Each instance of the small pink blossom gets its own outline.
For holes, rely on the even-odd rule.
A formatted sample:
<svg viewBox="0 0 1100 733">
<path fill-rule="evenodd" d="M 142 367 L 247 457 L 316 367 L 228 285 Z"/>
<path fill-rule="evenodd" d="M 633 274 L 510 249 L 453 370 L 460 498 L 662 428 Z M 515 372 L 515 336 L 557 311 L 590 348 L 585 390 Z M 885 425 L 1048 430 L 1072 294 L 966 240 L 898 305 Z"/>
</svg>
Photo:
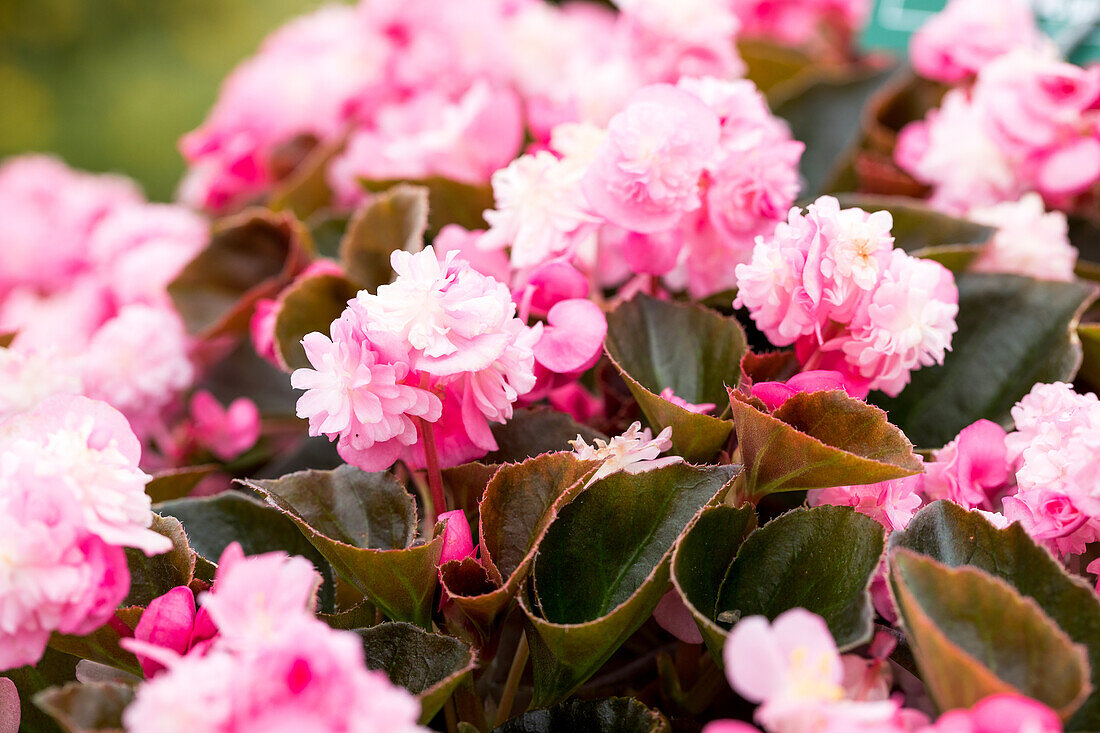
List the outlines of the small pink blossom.
<svg viewBox="0 0 1100 733">
<path fill-rule="evenodd" d="M 743 35 L 773 40 L 784 44 L 801 45 L 821 36 L 822 27 L 830 27 L 847 37 L 859 31 L 871 11 L 871 0 L 730 0 L 731 5 L 742 24 Z"/>
<path fill-rule="evenodd" d="M 784 383 L 767 381 L 753 384 L 750 389 L 751 395 L 762 400 L 768 409 L 774 411 L 796 393 L 838 390 L 844 391 L 853 396 L 845 377 L 842 373 L 829 370 L 810 370 L 801 372 L 793 376 Z"/>
<path fill-rule="evenodd" d="M 599 150 L 582 183 L 585 196 L 596 212 L 618 226 L 643 233 L 653 232 L 670 227 L 684 214 L 701 207 L 699 180 L 704 168 L 717 148 L 719 136 L 719 123 L 713 112 L 694 95 L 667 85 L 652 85 L 636 93 L 624 109 L 611 120 L 608 126 L 608 137 Z"/>
<path fill-rule="evenodd" d="M 1069 242 L 1067 216 L 1059 211 L 1046 212 L 1042 199 L 1037 193 L 1028 193 L 1018 201 L 971 209 L 968 216 L 971 220 L 996 228 L 996 233 L 970 268 L 975 271 L 1012 273 L 1047 280 L 1072 281 L 1079 252 Z"/>
<path fill-rule="evenodd" d="M 460 560 L 473 556 L 475 551 L 469 523 L 463 511 L 459 509 L 438 514 L 437 522 L 445 522 L 443 548 L 439 564 L 442 565 L 448 562 Z"/>
<path fill-rule="evenodd" d="M 681 598 L 678 591 L 671 589 L 660 600 L 653 613 L 654 621 L 684 644 L 703 644 L 703 638 L 690 612 Z"/>
<path fill-rule="evenodd" d="M 601 309 L 590 300 L 579 298 L 560 301 L 551 307 L 547 315 L 546 326 L 534 347 L 534 355 L 538 364 L 557 374 L 575 376 L 589 368 L 597 361 L 602 351 L 607 329 L 606 317 Z"/>
<path fill-rule="evenodd" d="M 831 505 L 852 507 L 858 512 L 874 519 L 884 526 L 888 531 L 904 529 L 923 504 L 922 493 L 924 475 L 917 475 L 865 485 L 835 487 L 808 491 L 807 499 L 810 506 Z"/>
<path fill-rule="evenodd" d="M 1030 6 L 1020 0 L 1007 0 L 991 12 L 990 7 L 981 0 L 951 0 L 942 11 L 936 14 L 913 35 L 910 44 L 910 56 L 915 70 L 927 79 L 953 84 L 974 76 L 990 61 L 1018 47 L 1038 46 L 1042 38 Z"/>
<path fill-rule="evenodd" d="M 190 405 L 193 438 L 225 462 L 236 458 L 254 445 L 260 436 L 261 424 L 259 410 L 253 401 L 244 397 L 236 399 L 227 407 L 222 406 L 213 395 L 203 389 L 193 394 Z"/>
<path fill-rule="evenodd" d="M 145 644 L 164 648 L 182 656 L 194 649 L 200 648 L 216 635 L 217 629 L 204 609 L 196 612 L 196 598 L 188 586 L 178 586 L 151 601 L 144 611 L 134 631 L 134 639 Z M 136 653 L 144 675 L 148 680 L 165 669 L 164 665 L 152 658 L 141 653 L 139 646 Z"/>
<path fill-rule="evenodd" d="M 956 709 L 945 712 L 934 724 L 920 729 L 920 733 L 1061 733 L 1064 727 L 1057 713 L 1036 700 L 1017 694 L 1005 693 L 986 697 L 968 709 Z"/>
<path fill-rule="evenodd" d="M 1004 485 L 1011 472 L 1005 445 L 1006 432 L 997 424 L 985 419 L 979 420 L 962 430 L 956 438 L 941 449 L 935 452 L 933 461 L 926 465 L 924 491 L 934 499 L 948 499 L 967 508 L 992 507 L 990 494 Z"/>
<path fill-rule="evenodd" d="M 682 461 L 677 455 L 658 459 L 658 455 L 672 448 L 672 427 L 666 427 L 654 438 L 649 428 L 641 429 L 641 422 L 634 422 L 622 435 L 613 437 L 609 440 L 596 438 L 591 446 L 579 435 L 571 443 L 578 460 L 602 461 L 602 464 L 590 480 L 591 483 L 622 470 L 632 473 L 644 472 Z"/>
<path fill-rule="evenodd" d="M 690 403 L 675 394 L 670 386 L 660 392 L 659 397 L 664 400 L 693 413 L 700 414 L 710 414 L 716 407 L 715 403 L 702 403 L 696 404 Z"/>
</svg>

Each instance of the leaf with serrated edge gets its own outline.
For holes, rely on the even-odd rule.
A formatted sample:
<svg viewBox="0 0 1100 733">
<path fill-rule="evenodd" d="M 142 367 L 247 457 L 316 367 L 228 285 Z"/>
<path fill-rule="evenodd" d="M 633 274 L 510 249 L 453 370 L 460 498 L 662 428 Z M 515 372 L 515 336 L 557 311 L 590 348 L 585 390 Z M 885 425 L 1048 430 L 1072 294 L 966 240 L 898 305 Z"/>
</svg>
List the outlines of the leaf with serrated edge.
<svg viewBox="0 0 1100 733">
<path fill-rule="evenodd" d="M 457 687 L 477 666 L 477 656 L 470 647 L 455 638 L 427 632 L 411 624 L 398 622 L 385 624 L 355 631 L 362 638 L 367 668 L 385 671 L 390 681 L 417 696 L 421 704 L 420 724 L 427 724 L 441 708 Z"/>
<path fill-rule="evenodd" d="M 244 484 L 262 493 L 271 505 L 292 521 L 309 541 L 344 579 L 365 595 L 391 619 L 411 622 L 426 629 L 430 623 L 432 602 L 438 579 L 437 568 L 443 545 L 442 534 L 424 544 L 412 546 L 417 524 L 415 501 L 391 475 L 384 473 L 368 473 L 352 466 L 344 466 L 332 471 L 303 471 L 272 480 L 243 480 Z"/>
<path fill-rule="evenodd" d="M 1050 618 L 1062 628 L 1075 642 L 1087 646 L 1094 691 L 1066 726 L 1069 731 L 1100 731 L 1100 692 L 1097 688 L 1100 677 L 1100 602 L 1091 586 L 1082 579 L 1069 573 L 1047 550 L 1037 545 L 1017 522 L 998 530 L 982 516 L 948 501 L 936 501 L 920 510 L 903 531 L 892 533 L 890 547 L 903 547 L 929 556 L 949 566 L 972 566 L 983 570 L 1011 584 L 1022 594 L 1035 600 Z"/>
<path fill-rule="evenodd" d="M 1041 609 L 1033 599 L 1021 595 L 1005 581 L 972 567 L 949 568 L 929 557 L 898 547 L 890 553 L 890 582 L 892 594 L 926 687 L 940 710 L 968 708 L 992 694 L 1017 692 L 1045 703 L 1066 719 L 1077 709 L 1091 690 L 1085 650 L 1070 639 Z"/>
<path fill-rule="evenodd" d="M 905 435 L 888 422 L 883 411 L 838 391 L 829 391 L 795 394 L 773 413 L 769 414 L 750 403 L 745 396 L 731 390 L 730 399 L 741 458 L 745 466 L 746 485 L 751 495 L 760 496 L 775 492 L 874 483 L 921 473 L 922 465 Z"/>
<path fill-rule="evenodd" d="M 147 606 L 151 601 L 178 586 L 188 585 L 194 577 L 196 554 L 191 548 L 180 522 L 172 517 L 164 517 L 154 514 L 150 529 L 172 540 L 173 546 L 168 552 L 147 557 L 142 551 L 132 548 L 125 548 L 130 576 L 130 588 L 123 606 Z"/>
<path fill-rule="evenodd" d="M 353 215 L 339 248 L 340 260 L 349 278 L 361 288 L 373 292 L 381 285 L 388 283 L 392 276 L 390 257 L 393 252 L 402 250 L 412 252 L 418 251 L 422 247 L 428 213 L 428 190 L 422 187 L 401 184 L 371 198 Z"/>
<path fill-rule="evenodd" d="M 540 543 L 532 572 L 534 595 L 528 590 L 519 596 L 534 669 L 534 706 L 543 706 L 562 700 L 590 677 L 651 614 L 668 587 L 670 559 L 674 545 L 694 516 L 726 491 L 738 469 L 730 466 L 698 468 L 680 463 L 636 474 L 621 472 L 598 481 L 563 508 Z"/>
</svg>

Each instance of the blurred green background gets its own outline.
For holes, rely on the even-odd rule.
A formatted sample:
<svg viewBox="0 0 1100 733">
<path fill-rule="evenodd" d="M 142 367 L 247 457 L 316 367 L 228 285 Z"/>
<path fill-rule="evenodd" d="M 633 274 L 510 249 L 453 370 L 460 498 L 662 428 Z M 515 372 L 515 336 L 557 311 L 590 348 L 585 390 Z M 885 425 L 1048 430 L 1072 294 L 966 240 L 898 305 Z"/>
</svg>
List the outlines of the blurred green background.
<svg viewBox="0 0 1100 733">
<path fill-rule="evenodd" d="M 30 151 L 48 151 L 60 155 L 75 167 L 98 171 L 118 171 L 135 177 L 153 200 L 171 200 L 184 166 L 175 146 L 180 135 L 198 125 L 214 101 L 222 78 L 240 61 L 253 53 L 267 33 L 289 18 L 324 4 L 321 0 L 0 0 L 0 157 Z"/>
</svg>

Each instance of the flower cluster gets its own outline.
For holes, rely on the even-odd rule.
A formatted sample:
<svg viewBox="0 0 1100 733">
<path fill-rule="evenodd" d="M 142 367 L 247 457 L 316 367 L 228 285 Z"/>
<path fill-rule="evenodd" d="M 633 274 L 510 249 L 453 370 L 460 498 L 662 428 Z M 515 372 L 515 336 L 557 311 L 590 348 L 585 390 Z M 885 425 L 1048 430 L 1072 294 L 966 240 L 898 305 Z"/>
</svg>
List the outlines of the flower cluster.
<svg viewBox="0 0 1100 733">
<path fill-rule="evenodd" d="M 365 669 L 361 641 L 351 632 L 334 630 L 313 616 L 314 597 L 320 578 L 306 559 L 273 553 L 246 558 L 236 542 L 224 551 L 213 588 L 199 598 L 202 606 L 196 614 L 193 597 L 186 587 L 177 588 L 173 614 L 163 604 L 156 607 L 158 630 L 140 629 L 136 638 L 122 642 L 148 663 L 155 662 L 155 676 L 139 687 L 133 703 L 127 707 L 122 718 L 128 733 L 203 731 L 226 733 L 296 729 L 372 733 L 415 733 L 426 730 L 418 726 L 419 704 L 408 692 L 392 685 L 383 673 Z M 196 633 L 204 639 L 195 644 Z"/>
<path fill-rule="evenodd" d="M 516 308 L 506 285 L 475 270 L 451 253 L 439 259 L 431 245 L 419 253 L 394 252 L 391 262 L 397 278 L 372 294 L 362 290 L 332 326 L 329 337 L 314 331 L 302 341 L 313 368 L 297 369 L 292 376 L 293 387 L 308 390 L 298 401 L 298 416 L 309 419 L 311 434 L 339 438 L 338 449 L 347 462 L 372 471 L 386 468 L 399 457 L 414 466 L 426 466 L 425 446 L 420 438 L 430 430 L 444 465 L 454 465 L 480 457 L 497 446 L 487 423 L 507 421 L 518 398 L 536 386 L 534 349 L 542 333 L 541 323 L 529 328 L 516 315 Z"/>
<path fill-rule="evenodd" d="M 684 74 L 739 75 L 744 68 L 734 49 L 737 20 L 725 0 L 621 0 L 618 13 L 592 5 L 555 7 L 538 0 L 479 0 L 463 2 L 371 0 L 354 7 L 327 6 L 282 28 L 266 40 L 258 54 L 233 71 L 207 120 L 180 144 L 191 168 L 180 193 L 194 206 L 216 210 L 237 207 L 269 191 L 312 154 L 339 150 L 324 171 L 340 205 L 351 206 L 365 197 L 358 180 L 443 176 L 472 183 L 483 182 L 518 153 L 526 127 L 542 142 L 560 122 L 585 120 L 603 124 L 631 92 L 650 82 L 674 81 Z"/>
<path fill-rule="evenodd" d="M 0 211 L 6 223 L 0 236 L 5 259 L 0 278 L 0 332 L 16 334 L 9 349 L 0 349 L 0 418 L 28 409 L 49 394 L 80 394 L 105 401 L 122 411 L 142 438 L 158 427 L 160 415 L 195 378 L 184 327 L 167 294 L 167 285 L 208 240 L 208 225 L 203 218 L 179 206 L 148 204 L 130 181 L 115 176 L 78 173 L 50 157 L 24 156 L 0 165 Z"/>
<path fill-rule="evenodd" d="M 507 249 L 514 268 L 529 268 L 556 260 L 567 260 L 611 286 L 630 274 L 664 277 L 669 285 L 700 297 L 735 286 L 730 264 L 746 261 L 756 236 L 770 234 L 799 191 L 798 165 L 804 145 L 792 139 L 785 123 L 772 116 L 763 97 L 749 81 L 704 77 L 681 79 L 677 85 L 659 84 L 644 87 L 631 96 L 603 129 L 594 125 L 562 124 L 552 131 L 549 149 L 521 157 L 492 177 L 496 208 L 485 213 L 491 227 L 476 245 L 489 250 Z"/>
<path fill-rule="evenodd" d="M 130 578 L 123 547 L 136 547 L 151 556 L 171 548 L 169 539 L 148 529 L 153 518 L 144 488 L 150 478 L 138 468 L 141 446 L 123 415 L 108 405 L 79 396 L 61 395 L 45 399 L 35 408 L 0 421 L 0 569 L 0 671 L 39 661 L 51 633 L 88 634 L 108 621 L 129 590 Z"/>
<path fill-rule="evenodd" d="M 926 119 L 910 123 L 902 131 L 894 154 L 898 164 L 917 179 L 933 187 L 932 203 L 948 212 L 965 213 L 969 208 L 1015 200 L 1028 191 L 1036 191 L 1051 205 L 1063 208 L 1100 182 L 1100 66 L 1084 68 L 1060 61 L 1049 49 L 1017 48 L 983 65 L 972 88 L 955 88 L 947 93 L 940 108 L 931 111 Z"/>
<path fill-rule="evenodd" d="M 956 328 L 958 294 L 951 272 L 936 262 L 915 258 L 893 247 L 892 218 L 888 212 L 867 213 L 860 209 L 840 209 L 836 198 L 822 196 L 804 212 L 792 208 L 787 222 L 780 224 L 771 238 L 759 238 L 749 263 L 736 266 L 740 288 L 734 307 L 746 307 L 756 324 L 776 346 L 795 344 L 800 361 L 808 370 L 823 367 L 843 373 L 852 392 L 864 396 L 874 388 L 896 396 L 909 381 L 911 370 L 943 361 Z"/>
</svg>

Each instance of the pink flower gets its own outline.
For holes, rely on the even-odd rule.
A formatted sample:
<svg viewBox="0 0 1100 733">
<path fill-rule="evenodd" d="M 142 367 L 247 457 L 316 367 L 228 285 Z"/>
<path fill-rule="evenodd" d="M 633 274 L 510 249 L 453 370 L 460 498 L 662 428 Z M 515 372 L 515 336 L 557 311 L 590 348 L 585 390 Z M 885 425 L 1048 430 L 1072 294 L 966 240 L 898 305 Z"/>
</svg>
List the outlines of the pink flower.
<svg viewBox="0 0 1100 733">
<path fill-rule="evenodd" d="M 888 531 L 904 529 L 923 504 L 921 493 L 924 476 L 920 474 L 899 479 L 864 485 L 834 487 L 808 491 L 807 500 L 810 506 L 830 505 L 851 506 L 858 512 L 874 519 L 884 526 Z"/>
<path fill-rule="evenodd" d="M 705 403 L 693 404 L 674 394 L 671 387 L 662 390 L 658 397 L 686 410 L 693 413 L 700 414 L 710 414 L 716 407 L 715 403 Z"/>
<path fill-rule="evenodd" d="M 822 27 L 831 27 L 848 36 L 858 31 L 870 12 L 871 4 L 870 0 L 731 0 L 731 5 L 742 24 L 743 35 L 769 39 L 785 44 L 796 45 L 803 44 L 821 36 Z"/>
<path fill-rule="evenodd" d="M 590 300 L 579 298 L 560 301 L 551 307 L 547 315 L 546 324 L 533 349 L 536 367 L 542 387 L 537 387 L 528 397 L 542 391 L 549 390 L 570 382 L 595 364 L 602 353 L 607 329 L 606 317 L 601 309 Z"/>
<path fill-rule="evenodd" d="M 485 232 L 480 230 L 469 231 L 456 224 L 447 224 L 439 231 L 432 244 L 438 256 L 444 260 L 453 251 L 455 258 L 465 260 L 475 271 L 506 283 L 511 281 L 512 269 L 507 255 L 503 251 L 480 248 L 479 243 Z"/>
<path fill-rule="evenodd" d="M 21 716 L 20 702 L 17 689 L 13 681 L 6 677 L 0 677 L 0 733 L 18 733 Z"/>
<path fill-rule="evenodd" d="M 196 598 L 188 586 L 178 586 L 150 602 L 134 630 L 134 639 L 145 644 L 164 648 L 181 656 L 208 643 L 218 632 L 205 610 L 196 611 Z M 166 668 L 163 664 L 140 652 L 140 646 L 134 650 L 147 680 Z"/>
<path fill-rule="evenodd" d="M 1006 202 L 992 206 L 975 208 L 967 216 L 974 221 L 994 227 L 998 230 L 971 267 L 972 271 L 1012 273 L 1048 280 L 1073 281 L 1078 252 L 1069 242 L 1066 215 L 1059 211 L 1046 212 L 1041 196 L 1031 192 L 1015 202 Z"/>
<path fill-rule="evenodd" d="M 851 397 L 853 392 L 842 373 L 828 370 L 811 370 L 801 372 L 793 376 L 784 383 L 778 382 L 761 382 L 753 384 L 750 389 L 752 395 L 762 400 L 768 409 L 774 411 L 795 394 L 803 392 L 811 392 L 837 390 L 846 391 Z"/>
<path fill-rule="evenodd" d="M 626 39 L 633 63 L 648 80 L 672 82 L 681 76 L 711 75 L 728 78 L 743 75 L 745 67 L 735 50 L 734 41 L 738 23 L 725 0 L 614 0 L 621 11 L 621 23 L 627 34 Z"/>
<path fill-rule="evenodd" d="M 443 405 L 437 396 L 417 386 L 407 347 L 386 334 L 367 334 L 350 310 L 331 324 L 331 338 L 316 332 L 307 335 L 302 342 L 312 368 L 297 369 L 290 377 L 293 388 L 307 390 L 297 402 L 297 416 L 309 419 L 310 435 L 326 435 L 331 439 L 339 438 L 338 449 L 345 460 L 367 470 L 383 470 L 393 463 L 402 449 L 418 441 L 415 419 L 439 420 Z"/>
<path fill-rule="evenodd" d="M 675 589 L 671 589 L 660 600 L 653 613 L 654 620 L 665 630 L 682 642 L 688 644 L 703 644 L 703 638 L 690 612 Z"/>
<path fill-rule="evenodd" d="M 437 522 L 445 522 L 442 554 L 439 564 L 443 566 L 446 562 L 461 560 L 474 555 L 475 549 L 472 539 L 469 522 L 461 509 L 440 513 L 437 518 Z"/>
<path fill-rule="evenodd" d="M 2 348 L 0 352 L 0 420 L 31 409 L 48 397 L 61 394 L 80 394 L 83 389 L 83 382 L 77 360 L 58 354 L 54 348 L 44 352 L 33 349 Z"/>
<path fill-rule="evenodd" d="M 993 12 L 980 0 L 951 0 L 943 10 L 935 15 L 913 35 L 910 44 L 910 56 L 915 70 L 926 78 L 951 84 L 957 83 L 975 75 L 992 60 L 1018 47 L 1037 47 L 1043 38 L 1036 25 L 1033 13 L 1026 3 L 1016 0 L 1007 0 Z"/>
<path fill-rule="evenodd" d="M 10 471 L 20 467 L 66 490 L 73 507 L 82 514 L 82 526 L 109 544 L 136 547 L 151 555 L 167 551 L 172 546 L 169 539 L 148 529 L 152 521 L 151 502 L 144 489 L 150 477 L 138 468 L 141 451 L 140 444 L 123 415 L 107 404 L 78 396 L 60 395 L 43 400 L 34 410 L 12 417 L 0 424 L 0 450 Z"/>
<path fill-rule="evenodd" d="M 81 505 L 74 503 L 63 485 L 36 474 L 30 465 L 13 471 L 7 466 L 0 478 L 0 556 L 5 559 L 0 565 L 0 671 L 38 663 L 51 632 L 82 635 L 90 633 L 105 623 L 128 592 L 130 580 L 125 554 L 120 547 L 109 544 L 85 528 Z"/>
<path fill-rule="evenodd" d="M 934 460 L 926 465 L 924 491 L 935 499 L 948 499 L 967 508 L 991 507 L 990 493 L 1003 486 L 1010 473 L 1005 444 L 1006 431 L 997 424 L 984 419 L 979 420 L 962 430 L 956 438 L 934 454 Z"/>
<path fill-rule="evenodd" d="M 719 123 L 714 113 L 692 94 L 667 85 L 652 85 L 637 92 L 622 111 L 612 118 L 608 126 L 608 137 L 599 150 L 582 183 L 584 194 L 596 212 L 618 226 L 643 233 L 653 232 L 670 227 L 684 214 L 701 207 L 699 180 L 704 168 L 716 151 L 719 137 Z"/>
<path fill-rule="evenodd" d="M 247 398 L 237 398 L 227 408 L 222 406 L 213 395 L 203 389 L 193 394 L 190 407 L 192 422 L 192 437 L 222 460 L 227 461 L 234 459 L 253 446 L 260 436 L 261 425 L 259 411 L 255 403 Z"/>
<path fill-rule="evenodd" d="M 920 729 L 920 733 L 1062 733 L 1063 726 L 1058 714 L 1038 701 L 1014 693 L 1007 693 L 988 696 L 969 709 L 957 709 L 946 712 L 932 725 Z"/>
<path fill-rule="evenodd" d="M 249 329 L 252 344 L 258 355 L 274 365 L 278 366 L 276 350 L 275 327 L 280 308 L 277 299 L 263 298 L 256 301 L 253 314 L 250 320 Z"/>
<path fill-rule="evenodd" d="M 649 428 L 641 429 L 641 422 L 634 422 L 622 435 L 613 437 L 606 441 L 597 437 L 591 446 L 579 435 L 571 442 L 578 460 L 600 461 L 604 462 L 590 480 L 591 483 L 622 470 L 632 473 L 644 472 L 682 461 L 681 457 L 675 456 L 658 459 L 658 455 L 672 448 L 671 427 L 666 427 L 654 438 Z"/>
<path fill-rule="evenodd" d="M 842 338 L 834 344 L 826 343 L 822 349 L 841 348 L 854 373 L 868 380 L 870 389 L 879 389 L 895 397 L 909 381 L 911 371 L 924 366 L 942 364 L 951 344 L 951 338 L 957 329 L 955 318 L 958 312 L 958 291 L 951 272 L 938 262 L 910 257 L 900 250 L 895 250 L 887 268 L 863 311 L 852 321 L 850 338 Z"/>
</svg>

